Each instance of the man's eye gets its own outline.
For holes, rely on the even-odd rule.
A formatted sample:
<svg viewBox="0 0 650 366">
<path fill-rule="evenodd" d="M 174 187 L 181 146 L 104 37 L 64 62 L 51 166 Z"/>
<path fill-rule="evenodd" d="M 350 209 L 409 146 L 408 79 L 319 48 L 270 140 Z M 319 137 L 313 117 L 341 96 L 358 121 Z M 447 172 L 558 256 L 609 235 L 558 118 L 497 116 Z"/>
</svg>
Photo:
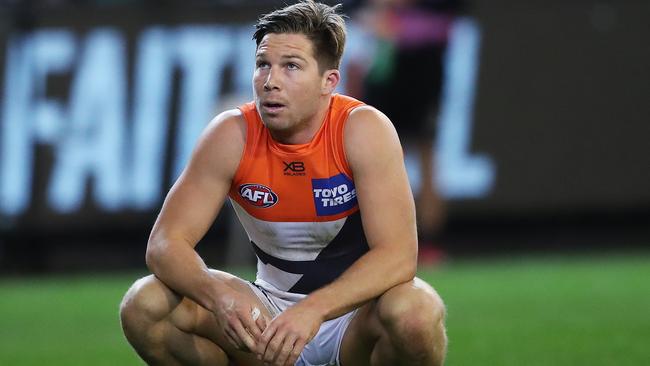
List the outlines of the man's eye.
<svg viewBox="0 0 650 366">
<path fill-rule="evenodd" d="M 289 63 L 287 66 L 288 69 L 290 70 L 294 70 L 299 69 L 299 66 L 297 64 L 293 63 Z"/>
<path fill-rule="evenodd" d="M 265 62 L 259 61 L 261 62 L 257 62 L 257 67 L 260 68 L 268 68 L 269 64 L 266 62 Z"/>
</svg>

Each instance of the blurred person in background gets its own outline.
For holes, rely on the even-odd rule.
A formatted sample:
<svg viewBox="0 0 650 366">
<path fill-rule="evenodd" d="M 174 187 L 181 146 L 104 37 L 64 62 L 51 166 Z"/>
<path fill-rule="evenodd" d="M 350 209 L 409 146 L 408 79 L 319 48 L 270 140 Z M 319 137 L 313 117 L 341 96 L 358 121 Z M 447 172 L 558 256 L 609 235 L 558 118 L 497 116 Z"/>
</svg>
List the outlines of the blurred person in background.
<svg viewBox="0 0 650 366">
<path fill-rule="evenodd" d="M 460 6 L 459 0 L 372 0 L 362 1 L 352 0 L 345 4 L 355 11 L 357 21 L 377 39 L 373 62 L 361 72 L 358 65 L 352 69 L 361 82 L 352 83 L 352 95 L 358 95 L 366 102 L 384 112 L 393 122 L 408 154 L 410 149 L 417 159 L 420 179 L 416 193 L 417 220 L 419 241 L 419 259 L 421 263 L 430 264 L 439 260 L 442 254 L 435 244 L 437 237 L 445 222 L 445 204 L 436 189 L 433 153 L 437 119 L 443 79 L 443 58 L 449 36 L 449 31 Z"/>
<path fill-rule="evenodd" d="M 400 142 L 390 120 L 378 110 L 349 97 L 333 93 L 341 78 L 338 70 L 345 43 L 345 24 L 336 7 L 305 1 L 262 16 L 256 26 L 256 66 L 253 76 L 254 101 L 220 114 L 206 128 L 185 171 L 170 190 L 150 236 L 146 254 L 147 264 L 154 274 L 136 281 L 126 294 L 121 305 L 121 323 L 127 339 L 142 358 L 150 364 L 236 365 L 442 365 L 446 350 L 444 304 L 432 287 L 414 276 L 417 262 L 417 239 L 414 204 L 407 177 Z M 194 248 L 212 223 L 228 196 L 258 255 L 257 280 L 252 284 L 225 272 L 209 269 Z"/>
</svg>

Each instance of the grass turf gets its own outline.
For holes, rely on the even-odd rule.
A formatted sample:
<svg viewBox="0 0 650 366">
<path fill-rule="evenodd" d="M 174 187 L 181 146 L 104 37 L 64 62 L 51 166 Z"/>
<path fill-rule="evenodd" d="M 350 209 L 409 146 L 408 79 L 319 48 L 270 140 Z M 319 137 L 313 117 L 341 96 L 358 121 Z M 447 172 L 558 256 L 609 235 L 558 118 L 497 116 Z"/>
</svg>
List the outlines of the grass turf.
<svg viewBox="0 0 650 366">
<path fill-rule="evenodd" d="M 650 254 L 608 257 L 527 258 L 450 262 L 436 269 L 422 269 L 418 275 L 435 286 L 446 302 L 448 310 L 447 326 L 450 341 L 447 365 L 528 365 L 591 365 L 650 365 L 650 352 L 647 347 L 650 340 Z M 118 318 L 118 305 L 122 295 L 138 275 L 132 273 L 113 275 L 58 276 L 47 278 L 16 278 L 0 280 L 0 365 L 142 365 L 121 335 Z M 239 275 L 250 276 L 246 271 L 238 271 Z"/>
</svg>

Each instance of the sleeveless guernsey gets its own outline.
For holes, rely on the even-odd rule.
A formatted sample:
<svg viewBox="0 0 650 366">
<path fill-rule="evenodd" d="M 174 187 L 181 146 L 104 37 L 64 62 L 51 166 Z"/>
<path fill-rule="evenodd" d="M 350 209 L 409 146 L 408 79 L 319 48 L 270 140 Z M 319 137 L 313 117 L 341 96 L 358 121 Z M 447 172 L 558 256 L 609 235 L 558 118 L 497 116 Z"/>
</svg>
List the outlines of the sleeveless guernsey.
<svg viewBox="0 0 650 366">
<path fill-rule="evenodd" d="M 344 125 L 351 111 L 364 103 L 346 96 L 334 94 L 328 112 L 322 125 L 310 143 L 296 145 L 285 145 L 274 141 L 263 123 L 253 102 L 240 106 L 247 124 L 246 146 L 229 193 L 232 205 L 248 236 L 258 259 L 256 284 L 274 295 L 289 300 L 296 300 L 334 280 L 369 249 L 362 229 L 354 182 L 345 155 L 343 141 Z"/>
</svg>

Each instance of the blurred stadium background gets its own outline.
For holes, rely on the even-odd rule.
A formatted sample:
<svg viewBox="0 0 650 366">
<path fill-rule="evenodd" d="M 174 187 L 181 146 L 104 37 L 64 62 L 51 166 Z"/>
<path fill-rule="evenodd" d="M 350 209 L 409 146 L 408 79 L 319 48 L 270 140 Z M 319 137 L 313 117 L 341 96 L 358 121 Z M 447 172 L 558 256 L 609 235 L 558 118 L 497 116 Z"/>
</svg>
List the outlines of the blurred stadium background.
<svg viewBox="0 0 650 366">
<path fill-rule="evenodd" d="M 633 0 L 552 2 L 536 0 L 475 0 L 463 2 L 450 28 L 435 143 L 436 186 L 446 205 L 446 223 L 434 242 L 444 257 L 434 266 L 422 266 L 420 274 L 439 290 L 449 307 L 450 365 L 650 365 L 650 181 L 650 22 L 650 2 Z M 254 62 L 252 25 L 259 14 L 288 3 L 284 1 L 172 0 L 0 0 L 0 338 L 0 365 L 127 365 L 139 363 L 120 333 L 117 310 L 121 296 L 135 278 L 146 273 L 144 258 L 147 236 L 165 194 L 180 172 L 200 131 L 215 113 L 251 99 L 250 80 Z M 198 249 L 211 267 L 228 268 L 248 278 L 254 277 L 251 252 L 229 209 L 225 209 Z M 353 80 L 353 66 L 379 57 L 370 34 L 355 19 L 359 1 L 344 2 L 350 18 L 348 47 L 341 72 Z M 407 156 L 411 176 L 418 177 L 419 170 Z"/>
</svg>

